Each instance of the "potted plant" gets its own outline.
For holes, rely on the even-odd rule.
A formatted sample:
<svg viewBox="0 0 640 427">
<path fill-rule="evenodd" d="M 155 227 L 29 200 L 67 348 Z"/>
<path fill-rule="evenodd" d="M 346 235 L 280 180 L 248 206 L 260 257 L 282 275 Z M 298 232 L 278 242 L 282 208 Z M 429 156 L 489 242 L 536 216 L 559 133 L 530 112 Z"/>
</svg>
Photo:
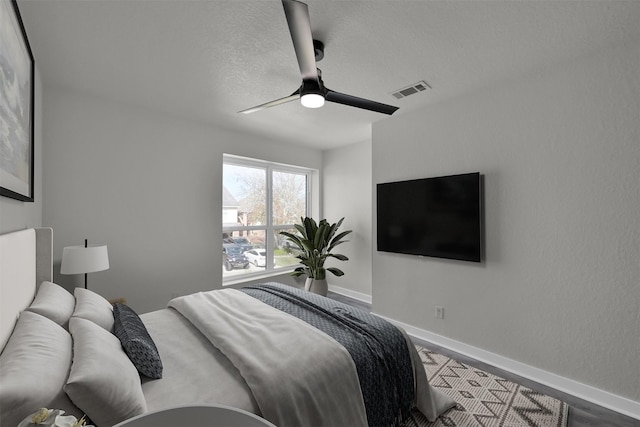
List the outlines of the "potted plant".
<svg viewBox="0 0 640 427">
<path fill-rule="evenodd" d="M 324 263 L 329 257 L 344 261 L 349 260 L 346 255 L 330 253 L 336 246 L 346 241 L 342 239 L 353 231 L 351 230 L 344 231 L 336 234 L 344 219 L 342 217 L 337 223 L 331 224 L 324 218 L 318 223 L 310 217 L 301 218 L 301 223 L 294 225 L 299 234 L 290 233 L 285 231 L 278 233 L 286 237 L 300 253 L 296 256 L 302 265 L 296 268 L 291 274 L 297 276 L 306 275 L 305 290 L 326 296 L 328 288 L 326 277 L 327 271 L 339 277 L 344 275 L 343 271 L 334 267 L 325 268 Z"/>
</svg>

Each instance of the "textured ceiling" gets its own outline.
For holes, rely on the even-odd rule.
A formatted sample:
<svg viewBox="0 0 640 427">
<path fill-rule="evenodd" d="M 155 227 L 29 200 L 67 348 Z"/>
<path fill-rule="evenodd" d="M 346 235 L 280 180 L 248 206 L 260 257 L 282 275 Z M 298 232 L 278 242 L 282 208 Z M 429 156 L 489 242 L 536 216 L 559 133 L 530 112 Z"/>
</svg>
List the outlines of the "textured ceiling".
<svg viewBox="0 0 640 427">
<path fill-rule="evenodd" d="M 388 116 L 331 103 L 318 110 L 309 110 L 293 102 L 249 115 L 236 113 L 240 110 L 289 95 L 300 86 L 299 72 L 281 1 L 273 0 L 17 0 L 44 85 L 61 86 L 221 126 L 324 149 L 369 139 L 371 124 Z M 396 115 L 474 91 L 622 41 L 640 39 L 640 1 L 436 1 L 308 0 L 314 37 L 325 42 L 325 58 L 319 63 L 325 84 L 334 90 L 398 106 Z M 433 89 L 398 101 L 390 93 L 420 80 L 426 80 Z"/>
</svg>

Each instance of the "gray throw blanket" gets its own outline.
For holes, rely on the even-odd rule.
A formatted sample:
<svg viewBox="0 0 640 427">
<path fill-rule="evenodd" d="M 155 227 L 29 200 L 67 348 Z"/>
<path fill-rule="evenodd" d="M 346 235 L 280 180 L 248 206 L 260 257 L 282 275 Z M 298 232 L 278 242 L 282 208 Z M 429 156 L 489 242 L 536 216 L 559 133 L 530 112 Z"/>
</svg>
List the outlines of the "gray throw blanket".
<svg viewBox="0 0 640 427">
<path fill-rule="evenodd" d="M 241 291 L 271 306 L 298 318 L 326 333 L 346 348 L 355 363 L 365 406 L 369 427 L 399 426 L 408 418 L 415 400 L 415 394 L 412 362 L 404 335 L 394 326 L 388 322 L 367 312 L 333 300 L 288 286 L 276 282 L 243 287 Z"/>
</svg>

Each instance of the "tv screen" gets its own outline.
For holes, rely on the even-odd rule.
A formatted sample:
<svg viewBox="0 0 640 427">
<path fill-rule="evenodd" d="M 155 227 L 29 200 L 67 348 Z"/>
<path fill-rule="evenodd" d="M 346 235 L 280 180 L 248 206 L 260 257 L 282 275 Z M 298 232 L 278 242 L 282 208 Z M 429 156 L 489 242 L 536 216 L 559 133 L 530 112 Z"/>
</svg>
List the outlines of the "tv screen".
<svg viewBox="0 0 640 427">
<path fill-rule="evenodd" d="M 381 251 L 477 262 L 481 262 L 482 246 L 482 176 L 478 173 L 465 174 L 412 180 L 377 184 L 377 250 Z"/>
</svg>

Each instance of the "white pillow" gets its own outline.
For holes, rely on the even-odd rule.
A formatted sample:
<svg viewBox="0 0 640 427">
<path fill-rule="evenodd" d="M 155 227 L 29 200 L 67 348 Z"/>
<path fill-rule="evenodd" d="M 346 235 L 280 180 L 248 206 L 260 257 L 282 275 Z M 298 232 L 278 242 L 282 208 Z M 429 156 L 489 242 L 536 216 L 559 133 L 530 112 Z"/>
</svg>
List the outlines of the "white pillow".
<svg viewBox="0 0 640 427">
<path fill-rule="evenodd" d="M 26 310 L 36 313 L 48 318 L 67 329 L 68 325 L 69 319 L 73 313 L 75 305 L 75 299 L 73 295 L 65 289 L 54 283 L 47 281 L 43 281 L 40 286 L 33 302 Z"/>
<path fill-rule="evenodd" d="M 32 312 L 24 311 L 20 316 L 3 352 L 0 356 L 0 418 L 2 425 L 15 426 L 27 416 L 42 407 L 62 409 L 71 414 L 78 416 L 80 412 L 71 402 L 63 390 L 72 360 L 72 340 L 68 332 L 50 319 Z"/>
<path fill-rule="evenodd" d="M 113 308 L 111 303 L 99 294 L 84 288 L 77 287 L 74 291 L 75 300 L 76 300 L 73 316 L 89 320 L 95 323 L 110 332 L 113 332 L 114 323 Z"/>
<path fill-rule="evenodd" d="M 72 401 L 98 426 L 109 426 L 147 411 L 146 402 L 144 397 L 138 372 L 124 351 L 117 337 L 91 321 L 82 318 L 72 317 L 69 324 L 74 343 L 73 348 L 74 355 L 70 374 L 64 389 Z"/>
</svg>

